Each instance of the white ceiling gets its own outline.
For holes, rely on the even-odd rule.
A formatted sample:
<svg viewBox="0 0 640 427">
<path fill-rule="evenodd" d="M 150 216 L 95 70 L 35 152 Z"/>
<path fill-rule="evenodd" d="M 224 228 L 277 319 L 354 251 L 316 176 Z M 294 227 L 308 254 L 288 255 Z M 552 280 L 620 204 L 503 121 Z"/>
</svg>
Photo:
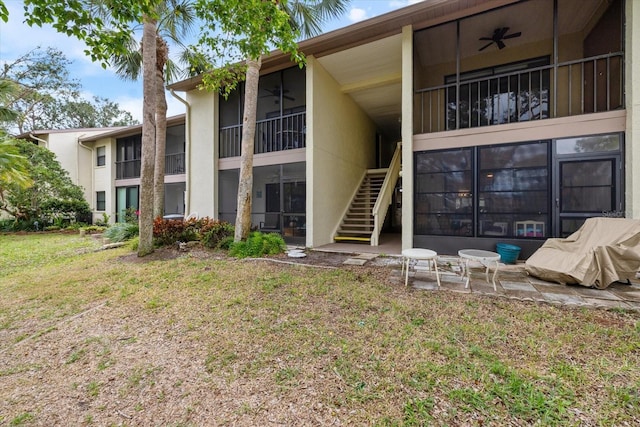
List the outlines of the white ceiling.
<svg viewBox="0 0 640 427">
<path fill-rule="evenodd" d="M 396 139 L 399 135 L 400 125 L 398 120 L 401 113 L 401 82 L 400 78 L 402 69 L 402 35 L 395 35 L 390 37 L 362 45 L 319 58 L 318 60 L 337 82 L 371 118 L 377 125 L 391 137 Z"/>
</svg>

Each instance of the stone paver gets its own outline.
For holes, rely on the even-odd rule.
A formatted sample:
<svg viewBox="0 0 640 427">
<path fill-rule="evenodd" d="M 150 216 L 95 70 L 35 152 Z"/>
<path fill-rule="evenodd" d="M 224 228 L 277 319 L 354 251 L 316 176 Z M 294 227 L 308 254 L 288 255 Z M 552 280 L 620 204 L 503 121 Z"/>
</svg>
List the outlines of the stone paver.
<svg viewBox="0 0 640 427">
<path fill-rule="evenodd" d="M 363 266 L 368 260 L 365 259 L 349 258 L 343 262 L 343 264 L 348 265 L 354 265 Z"/>
<path fill-rule="evenodd" d="M 555 302 L 570 305 L 584 305 L 585 301 L 580 297 L 576 296 L 557 293 L 542 293 L 542 295 L 547 301 L 551 302 Z"/>
<path fill-rule="evenodd" d="M 500 283 L 505 290 L 516 291 L 537 292 L 536 288 L 530 284 L 526 282 L 515 282 L 509 281 L 499 280 Z"/>
<path fill-rule="evenodd" d="M 380 254 L 372 253 L 361 253 L 354 257 L 355 259 L 359 259 L 370 260 L 377 258 L 379 255 Z"/>
</svg>

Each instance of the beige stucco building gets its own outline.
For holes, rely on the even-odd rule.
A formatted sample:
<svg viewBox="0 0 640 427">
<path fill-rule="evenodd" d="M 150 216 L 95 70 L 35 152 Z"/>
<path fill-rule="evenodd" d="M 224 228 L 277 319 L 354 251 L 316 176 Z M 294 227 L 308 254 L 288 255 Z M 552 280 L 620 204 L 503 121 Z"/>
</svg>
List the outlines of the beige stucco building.
<svg viewBox="0 0 640 427">
<path fill-rule="evenodd" d="M 124 214 L 127 209 L 137 210 L 139 205 L 140 166 L 141 156 L 141 125 L 135 126 L 107 128 L 56 130 L 39 130 L 20 135 L 19 138 L 30 140 L 52 151 L 61 165 L 68 173 L 73 183 L 81 187 L 92 212 L 93 223 L 103 221 L 107 216 L 110 223 L 124 220 Z M 183 217 L 185 213 L 184 199 L 186 174 L 185 155 L 185 114 L 168 118 L 165 166 L 165 214 L 175 217 Z"/>
<path fill-rule="evenodd" d="M 464 247 L 492 249 L 497 241 L 518 244 L 526 257 L 548 237 L 569 235 L 588 217 L 604 215 L 640 218 L 640 169 L 631 166 L 640 153 L 639 82 L 640 4 L 632 0 L 449 0 L 428 0 L 300 43 L 308 60 L 302 71 L 277 52 L 263 59 L 254 160 L 253 219 L 256 226 L 281 232 L 289 240 L 314 247 L 341 240 L 378 241 L 379 233 L 395 233 L 404 247 L 428 247 L 447 254 Z M 242 118 L 242 88 L 227 100 L 198 89 L 199 77 L 170 86 L 187 106 L 186 123 L 186 211 L 234 221 Z"/>
</svg>

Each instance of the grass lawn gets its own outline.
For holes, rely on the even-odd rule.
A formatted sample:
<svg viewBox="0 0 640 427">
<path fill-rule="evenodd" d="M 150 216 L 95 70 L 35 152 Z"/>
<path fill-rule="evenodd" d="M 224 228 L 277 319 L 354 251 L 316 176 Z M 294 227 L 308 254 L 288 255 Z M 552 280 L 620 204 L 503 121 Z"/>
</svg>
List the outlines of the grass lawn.
<svg viewBox="0 0 640 427">
<path fill-rule="evenodd" d="M 227 259 L 223 254 L 201 250 L 184 253 L 164 251 L 141 260 L 125 248 L 97 252 L 95 239 L 76 235 L 34 234 L 26 235 L 0 235 L 0 425 L 147 425 L 180 426 L 225 425 L 260 426 L 266 425 L 491 426 L 516 425 L 640 425 L 640 317 L 639 313 L 560 307 L 442 291 L 418 291 L 405 287 L 398 271 L 388 267 L 313 268 L 258 261 Z"/>
</svg>

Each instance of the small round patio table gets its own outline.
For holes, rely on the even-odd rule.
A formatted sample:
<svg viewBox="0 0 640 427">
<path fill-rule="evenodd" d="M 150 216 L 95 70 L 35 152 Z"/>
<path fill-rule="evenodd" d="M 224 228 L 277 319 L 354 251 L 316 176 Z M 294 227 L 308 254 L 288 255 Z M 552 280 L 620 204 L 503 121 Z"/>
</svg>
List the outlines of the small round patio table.
<svg viewBox="0 0 640 427">
<path fill-rule="evenodd" d="M 499 263 L 501 256 L 497 253 L 490 251 L 474 249 L 463 249 L 458 251 L 459 256 L 464 262 L 464 271 L 463 278 L 465 274 L 466 276 L 465 290 L 469 285 L 470 278 L 469 271 L 469 261 L 475 261 L 481 263 L 486 269 L 485 274 L 487 283 L 489 283 L 489 264 L 495 261 L 495 269 L 492 278 L 492 280 L 494 291 L 497 291 L 495 280 L 496 279 L 499 267 Z"/>
<path fill-rule="evenodd" d="M 405 287 L 408 283 L 409 266 L 411 259 L 420 260 L 425 260 L 429 261 L 429 269 L 431 272 L 431 262 L 433 262 L 435 269 L 436 276 L 438 287 L 440 287 L 440 281 L 438 268 L 437 263 L 437 259 L 438 255 L 435 251 L 427 249 L 415 248 L 402 250 L 402 273 L 405 273 Z M 404 272 L 405 266 L 406 261 L 406 273 Z"/>
</svg>

